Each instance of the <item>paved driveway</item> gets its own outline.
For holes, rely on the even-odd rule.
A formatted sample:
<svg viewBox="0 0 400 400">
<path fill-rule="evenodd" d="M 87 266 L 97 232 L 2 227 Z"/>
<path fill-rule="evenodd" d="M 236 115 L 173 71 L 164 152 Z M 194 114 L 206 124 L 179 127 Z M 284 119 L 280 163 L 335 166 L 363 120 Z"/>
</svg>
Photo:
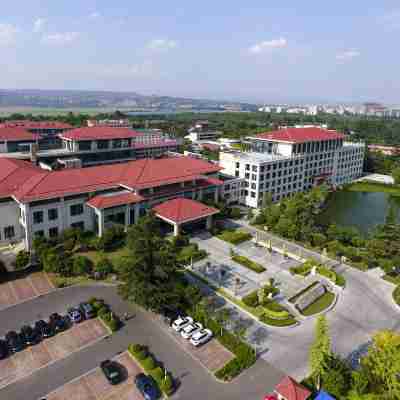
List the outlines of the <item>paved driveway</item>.
<svg viewBox="0 0 400 400">
<path fill-rule="evenodd" d="M 351 357 L 352 353 L 356 353 L 368 343 L 375 332 L 384 329 L 388 329 L 400 331 L 400 308 L 396 306 L 392 298 L 393 285 L 379 278 L 375 271 L 362 272 L 350 267 L 342 266 L 336 269 L 343 274 L 346 279 L 346 289 L 340 294 L 335 308 L 327 314 L 331 332 L 333 349 L 344 357 Z M 248 340 L 260 349 L 263 358 L 273 365 L 298 379 L 302 379 L 308 372 L 308 363 L 309 349 L 314 337 L 315 317 L 304 319 L 299 326 L 283 328 L 266 327 L 239 310 L 234 305 L 225 303 L 227 307 L 233 310 L 234 314 L 233 318 L 241 319 L 249 324 Z M 196 239 L 200 246 L 211 253 L 211 258 L 221 260 L 221 254 L 228 258 L 230 245 L 226 245 L 217 239 L 213 238 L 205 240 Z M 251 243 L 247 242 L 238 246 L 239 252 L 259 262 L 262 256 L 256 248 L 251 249 Z M 273 276 L 279 281 L 284 282 L 284 276 L 288 273 L 283 265 L 281 270 L 267 265 L 268 271 L 262 274 L 248 272 L 248 276 L 256 277 L 265 274 L 266 278 L 269 272 L 276 271 Z M 308 281 L 300 280 L 296 281 L 291 278 L 293 283 L 282 284 L 288 293 L 298 290 L 296 282 L 303 285 Z M 299 245 L 294 245 L 293 250 L 299 251 Z M 221 304 L 226 302 L 221 298 Z M 254 231 L 253 227 L 248 231 Z M 288 251 L 292 250 L 287 246 Z"/>
<path fill-rule="evenodd" d="M 120 366 L 124 373 L 124 381 L 117 385 L 112 385 L 108 382 L 100 368 L 97 368 L 78 378 L 64 385 L 50 394 L 46 395 L 46 400 L 70 400 L 74 399 L 85 400 L 97 400 L 101 399 L 106 400 L 143 400 L 142 396 L 134 384 L 133 380 L 136 375 L 142 371 L 132 359 L 127 352 L 126 352 L 112 359 Z"/>
<path fill-rule="evenodd" d="M 127 311 L 137 315 L 127 323 L 124 328 L 107 339 L 100 341 L 53 364 L 49 367 L 42 368 L 30 376 L 0 390 L 0 399 L 17 400 L 37 400 L 74 379 L 94 369 L 105 359 L 109 359 L 125 351 L 130 343 L 140 343 L 148 346 L 158 359 L 163 362 L 181 384 L 177 392 L 171 399 L 194 400 L 212 399 L 217 400 L 259 400 L 277 384 L 283 376 L 282 372 L 261 359 L 252 367 L 231 383 L 220 383 L 195 360 L 178 346 L 176 342 L 166 333 L 167 327 L 156 320 L 152 314 L 135 309 L 120 299 L 115 288 L 102 286 L 85 287 L 81 286 L 67 288 L 59 290 L 0 312 L 0 335 L 8 330 L 19 328 L 22 321 L 32 321 L 39 315 L 47 316 L 54 312 L 63 312 L 70 305 L 84 301 L 93 296 L 104 298 L 112 307 L 115 312 L 120 315 Z"/>
<path fill-rule="evenodd" d="M 38 344 L 27 348 L 0 361 L 0 389 L 29 375 L 35 373 L 35 371 L 68 356 L 73 353 L 95 342 L 108 335 L 108 331 L 102 323 L 97 319 L 85 321 L 78 325 L 75 325 L 66 331 L 50 338 L 44 340 Z"/>
</svg>

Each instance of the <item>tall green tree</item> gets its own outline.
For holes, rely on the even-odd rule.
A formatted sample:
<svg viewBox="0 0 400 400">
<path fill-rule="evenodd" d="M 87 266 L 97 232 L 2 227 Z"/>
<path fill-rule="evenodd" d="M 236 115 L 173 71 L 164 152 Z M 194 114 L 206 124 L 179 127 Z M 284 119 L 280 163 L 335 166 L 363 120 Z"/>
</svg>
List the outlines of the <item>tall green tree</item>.
<svg viewBox="0 0 400 400">
<path fill-rule="evenodd" d="M 372 391 L 381 395 L 383 399 L 400 400 L 400 334 L 387 330 L 379 332 L 374 336 L 372 345 L 369 349 L 367 356 L 363 359 L 362 363 L 368 377 Z"/>
<path fill-rule="evenodd" d="M 313 344 L 311 347 L 309 360 L 310 364 L 311 376 L 317 388 L 320 388 L 321 381 L 321 377 L 327 368 L 327 364 L 332 354 L 331 348 L 331 344 L 328 325 L 325 315 L 320 315 L 317 320 L 315 330 L 315 339 Z"/>
<path fill-rule="evenodd" d="M 121 267 L 121 272 L 123 283 L 120 288 L 121 295 L 126 299 L 139 304 L 148 309 L 160 312 L 165 305 L 180 307 L 182 299 L 182 291 L 179 286 L 180 276 L 177 270 L 177 261 L 173 246 L 170 241 L 162 237 L 160 233 L 158 222 L 153 214 L 149 214 L 141 219 L 136 225 L 132 226 L 128 232 L 127 242 L 129 250 L 129 255 L 126 259 Z"/>
</svg>

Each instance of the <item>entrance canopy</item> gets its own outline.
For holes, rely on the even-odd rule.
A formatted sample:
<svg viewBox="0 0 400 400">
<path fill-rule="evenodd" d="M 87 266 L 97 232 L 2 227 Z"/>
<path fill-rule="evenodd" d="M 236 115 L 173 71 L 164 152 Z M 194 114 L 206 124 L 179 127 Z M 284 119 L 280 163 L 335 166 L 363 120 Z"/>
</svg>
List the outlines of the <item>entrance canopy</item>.
<svg viewBox="0 0 400 400">
<path fill-rule="evenodd" d="M 207 218 L 207 228 L 211 227 L 211 217 L 219 212 L 218 209 L 205 205 L 197 201 L 185 198 L 175 198 L 177 199 L 170 200 L 153 207 L 156 216 L 174 226 L 174 234 L 179 235 L 179 226 L 183 224 L 196 221 Z"/>
</svg>

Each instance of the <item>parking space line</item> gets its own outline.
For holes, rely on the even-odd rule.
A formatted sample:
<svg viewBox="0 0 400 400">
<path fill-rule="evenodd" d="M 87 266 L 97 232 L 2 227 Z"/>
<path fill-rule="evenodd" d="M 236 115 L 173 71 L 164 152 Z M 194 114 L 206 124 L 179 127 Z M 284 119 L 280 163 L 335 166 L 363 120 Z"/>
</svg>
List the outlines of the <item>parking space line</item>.
<svg viewBox="0 0 400 400">
<path fill-rule="evenodd" d="M 25 379 L 32 375 L 36 372 L 40 370 L 48 367 L 60 361 L 68 358 L 74 354 L 83 350 L 87 348 L 104 339 L 110 335 L 106 334 L 98 338 L 88 344 L 73 350 L 63 357 L 54 359 L 48 363 L 41 366 L 33 370 L 31 370 L 27 373 L 20 377 L 17 377 L 2 385 L 0 383 L 0 389 L 1 389 L 14 383 Z M 71 331 L 66 331 L 59 334 L 58 333 L 58 337 L 64 334 L 67 334 Z M 45 340 L 43 344 L 47 351 L 48 351 Z M 22 351 L 30 350 L 32 355 L 31 347 L 26 349 Z"/>
<path fill-rule="evenodd" d="M 28 276 L 26 279 L 27 283 L 28 281 L 33 290 L 36 296 L 33 297 L 39 297 L 41 294 L 38 290 L 33 283 L 31 279 L 31 276 Z"/>
<path fill-rule="evenodd" d="M 15 289 L 13 284 L 12 283 L 14 282 L 7 282 L 8 286 L 9 284 L 10 290 L 13 294 L 14 298 L 16 302 L 12 304 L 9 305 L 9 306 L 5 306 L 4 309 L 9 307 L 10 306 L 12 306 L 19 303 L 18 302 L 19 297 L 18 297 L 16 289 Z"/>
</svg>

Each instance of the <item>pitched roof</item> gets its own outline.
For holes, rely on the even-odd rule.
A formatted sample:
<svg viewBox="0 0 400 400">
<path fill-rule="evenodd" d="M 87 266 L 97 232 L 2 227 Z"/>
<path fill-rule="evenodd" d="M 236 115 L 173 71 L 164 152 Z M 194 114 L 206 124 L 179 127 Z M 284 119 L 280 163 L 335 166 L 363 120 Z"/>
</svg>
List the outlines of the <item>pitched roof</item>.
<svg viewBox="0 0 400 400">
<path fill-rule="evenodd" d="M 0 123 L 0 128 L 7 127 L 21 127 L 27 129 L 70 129 L 73 127 L 70 124 L 57 121 L 39 121 L 19 120 L 12 121 L 7 121 L 1 124 Z"/>
<path fill-rule="evenodd" d="M 40 173 L 40 169 L 29 162 L 21 160 L 17 160 L 13 159 L 4 158 L 0 160 L 0 198 L 8 197 L 12 195 L 18 188 L 31 178 L 36 175 Z"/>
<path fill-rule="evenodd" d="M 97 209 L 104 209 L 121 205 L 137 203 L 145 199 L 144 198 L 131 192 L 125 191 L 126 192 L 111 193 L 102 195 L 98 195 L 90 199 L 86 204 Z"/>
<path fill-rule="evenodd" d="M 175 198 L 177 199 L 170 200 L 153 207 L 154 212 L 159 216 L 167 219 L 176 223 L 180 223 L 187 222 L 195 220 L 218 213 L 220 213 L 218 209 L 205 205 L 197 201 L 185 198 Z"/>
<path fill-rule="evenodd" d="M 40 137 L 36 134 L 34 134 L 30 132 L 24 128 L 20 127 L 0 127 L 0 140 L 3 141 L 11 141 L 15 142 L 20 141 L 35 141 Z"/>
<path fill-rule="evenodd" d="M 114 139 L 125 139 L 137 137 L 143 135 L 129 128 L 124 128 L 101 126 L 97 126 L 95 127 L 84 127 L 70 130 L 61 134 L 60 137 L 65 139 L 76 140 L 91 140 Z"/>
<path fill-rule="evenodd" d="M 31 178 L 27 180 L 14 192 L 14 196 L 18 199 L 25 202 L 74 194 L 84 193 L 123 186 L 133 189 L 162 186 L 166 184 L 192 180 L 202 175 L 219 171 L 219 166 L 204 161 L 186 157 L 177 157 L 175 158 L 153 159 L 143 159 L 122 163 L 75 169 L 66 169 L 58 171 L 48 171 L 39 169 Z M 2 167 L 4 159 L 0 159 L 0 171 Z"/>
<path fill-rule="evenodd" d="M 342 139 L 346 136 L 336 131 L 313 127 L 307 128 L 291 128 L 283 129 L 275 131 L 262 133 L 256 136 L 257 139 L 261 139 L 275 141 L 280 142 L 295 143 L 299 143 L 315 141 L 322 141 L 329 140 Z"/>
<path fill-rule="evenodd" d="M 282 396 L 287 400 L 305 400 L 309 398 L 311 394 L 311 392 L 292 378 L 287 376 L 275 387 L 275 391 Z"/>
</svg>

